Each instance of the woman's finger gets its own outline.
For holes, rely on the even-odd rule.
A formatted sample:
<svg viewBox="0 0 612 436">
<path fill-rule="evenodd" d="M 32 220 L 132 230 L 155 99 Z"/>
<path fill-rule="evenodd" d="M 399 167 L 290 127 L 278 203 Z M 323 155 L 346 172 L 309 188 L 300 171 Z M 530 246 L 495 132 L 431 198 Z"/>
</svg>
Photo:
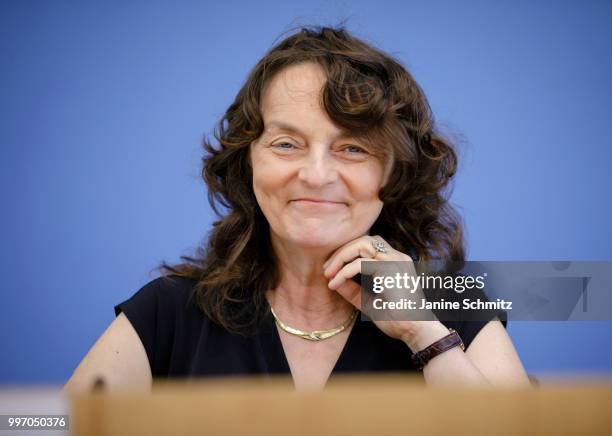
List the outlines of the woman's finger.
<svg viewBox="0 0 612 436">
<path fill-rule="evenodd" d="M 372 258 L 378 254 L 372 244 L 373 236 L 365 235 L 345 245 L 336 251 L 324 265 L 325 269 L 323 274 L 327 277 L 331 277 L 335 276 L 342 266 L 348 262 L 360 257 L 365 258 Z"/>
<path fill-rule="evenodd" d="M 347 280 L 335 290 L 339 294 L 355 307 L 361 311 L 361 288 L 358 284 L 351 280 Z"/>
<path fill-rule="evenodd" d="M 329 281 L 328 286 L 331 289 L 335 289 L 345 281 L 353 277 L 361 272 L 361 262 L 365 260 L 373 261 L 370 259 L 366 259 L 358 258 L 347 264 L 336 273 L 332 280 Z"/>
</svg>

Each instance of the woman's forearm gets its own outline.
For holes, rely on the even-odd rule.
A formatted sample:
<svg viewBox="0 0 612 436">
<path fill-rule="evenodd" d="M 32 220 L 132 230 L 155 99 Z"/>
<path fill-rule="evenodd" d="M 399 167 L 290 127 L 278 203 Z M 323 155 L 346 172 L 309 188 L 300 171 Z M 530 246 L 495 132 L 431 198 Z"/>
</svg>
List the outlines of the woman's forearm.
<svg viewBox="0 0 612 436">
<path fill-rule="evenodd" d="M 427 363 L 423 369 L 423 375 L 428 386 L 459 386 L 488 387 L 493 386 L 472 362 L 469 357 L 458 345 L 434 357 Z M 402 338 L 403 342 L 410 348 L 413 353 L 420 351 L 448 334 L 448 330 L 443 324 L 438 321 L 426 321 L 421 323 L 422 327 L 418 328 Z"/>
</svg>

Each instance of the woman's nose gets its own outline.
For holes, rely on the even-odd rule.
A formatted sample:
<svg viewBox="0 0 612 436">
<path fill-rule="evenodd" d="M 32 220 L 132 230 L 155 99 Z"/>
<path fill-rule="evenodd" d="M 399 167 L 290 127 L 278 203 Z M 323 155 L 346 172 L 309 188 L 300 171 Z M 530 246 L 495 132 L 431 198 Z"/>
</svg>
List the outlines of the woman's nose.
<svg viewBox="0 0 612 436">
<path fill-rule="evenodd" d="M 322 186 L 331 183 L 336 180 L 338 175 L 333 160 L 324 152 L 313 152 L 306 157 L 299 171 L 299 179 L 304 182 L 314 187 Z"/>
</svg>

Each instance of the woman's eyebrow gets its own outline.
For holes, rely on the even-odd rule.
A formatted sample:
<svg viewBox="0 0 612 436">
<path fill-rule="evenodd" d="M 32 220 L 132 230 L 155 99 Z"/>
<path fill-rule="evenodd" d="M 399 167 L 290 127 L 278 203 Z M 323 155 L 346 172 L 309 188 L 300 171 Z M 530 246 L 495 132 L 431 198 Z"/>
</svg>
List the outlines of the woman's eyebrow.
<svg viewBox="0 0 612 436">
<path fill-rule="evenodd" d="M 299 134 L 303 134 L 303 132 L 297 127 L 292 125 L 292 124 L 281 121 L 271 121 L 265 124 L 270 128 L 277 128 L 277 129 L 289 131 L 294 132 Z"/>
<path fill-rule="evenodd" d="M 289 123 L 283 121 L 277 120 L 273 120 L 265 124 L 269 128 L 275 128 L 291 132 L 296 133 L 302 136 L 307 136 L 300 128 Z M 347 131 L 342 131 L 337 135 L 336 135 L 335 139 L 342 139 L 355 138 Z"/>
</svg>

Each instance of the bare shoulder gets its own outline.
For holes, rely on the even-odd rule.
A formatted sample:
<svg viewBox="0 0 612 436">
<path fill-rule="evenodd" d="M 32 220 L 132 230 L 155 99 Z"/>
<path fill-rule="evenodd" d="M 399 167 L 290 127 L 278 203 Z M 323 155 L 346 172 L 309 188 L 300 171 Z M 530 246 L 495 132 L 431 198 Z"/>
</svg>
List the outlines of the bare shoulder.
<svg viewBox="0 0 612 436">
<path fill-rule="evenodd" d="M 109 391 L 121 390 L 125 389 L 146 391 L 151 389 L 152 383 L 152 375 L 146 351 L 136 331 L 126 316 L 121 312 L 110 324 L 87 353 L 63 388 L 63 391 L 69 394 L 86 392 L 90 391 L 96 379 L 102 376 Z"/>
</svg>

